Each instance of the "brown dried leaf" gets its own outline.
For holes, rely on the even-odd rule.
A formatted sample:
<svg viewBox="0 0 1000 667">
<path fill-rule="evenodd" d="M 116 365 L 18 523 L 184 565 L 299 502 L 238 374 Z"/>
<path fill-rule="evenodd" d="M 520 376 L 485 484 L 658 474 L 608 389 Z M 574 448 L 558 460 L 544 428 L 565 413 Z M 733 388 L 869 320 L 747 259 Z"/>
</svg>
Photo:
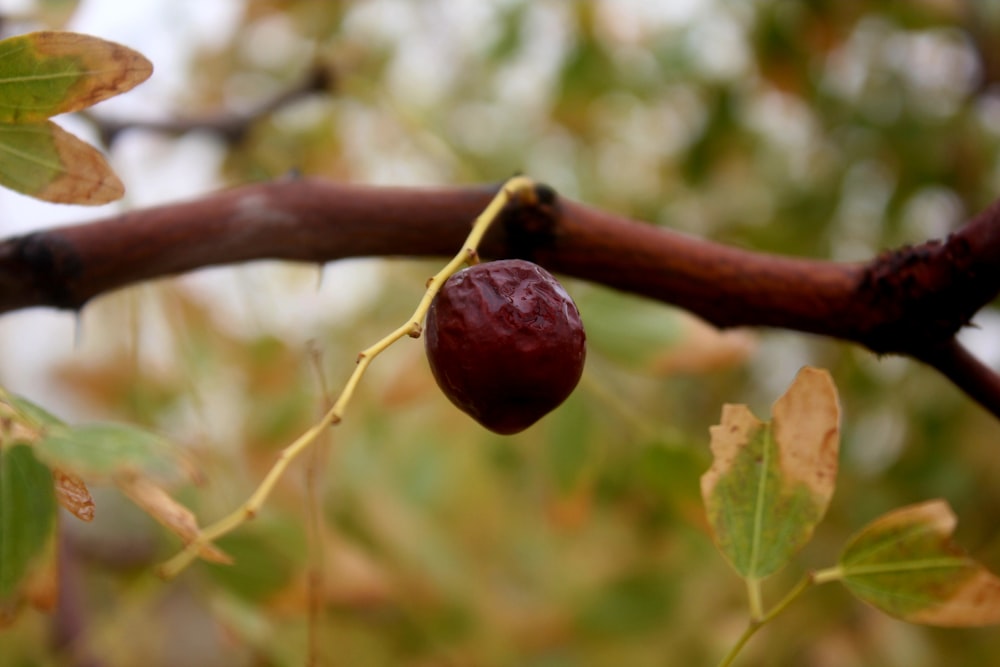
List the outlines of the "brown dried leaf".
<svg viewBox="0 0 1000 667">
<path fill-rule="evenodd" d="M 163 489 L 148 478 L 135 475 L 120 475 L 115 478 L 116 484 L 130 499 L 165 527 L 179 537 L 185 544 L 189 544 L 199 536 L 200 529 L 193 513 L 173 498 Z M 213 545 L 205 545 L 198 554 L 206 561 L 223 564 L 232 564 L 232 558 Z"/>
<path fill-rule="evenodd" d="M 756 337 L 749 331 L 741 329 L 720 330 L 701 320 L 685 313 L 677 315 L 681 329 L 681 340 L 651 360 L 651 368 L 656 374 L 671 375 L 697 375 L 740 366 L 751 355 L 756 347 Z"/>
<path fill-rule="evenodd" d="M 89 522 L 93 520 L 95 513 L 95 504 L 91 495 L 83 480 L 77 476 L 56 468 L 52 471 L 57 502 L 65 509 L 82 521 Z"/>
</svg>

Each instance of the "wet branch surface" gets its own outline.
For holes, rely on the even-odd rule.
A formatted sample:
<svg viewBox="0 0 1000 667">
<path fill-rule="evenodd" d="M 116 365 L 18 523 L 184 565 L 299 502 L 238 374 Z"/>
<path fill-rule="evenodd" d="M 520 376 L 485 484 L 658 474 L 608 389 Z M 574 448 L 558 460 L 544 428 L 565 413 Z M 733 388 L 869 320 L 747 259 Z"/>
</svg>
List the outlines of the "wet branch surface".
<svg viewBox="0 0 1000 667">
<path fill-rule="evenodd" d="M 1000 376 L 970 355 L 954 337 L 976 312 L 1000 294 L 1000 202 L 994 204 L 947 238 L 885 252 L 867 262 L 841 263 L 760 253 L 699 239 L 564 199 L 540 185 L 540 204 L 511 207 L 480 248 L 484 258 L 518 257 L 535 261 L 552 271 L 679 306 L 720 327 L 746 326 L 782 328 L 850 341 L 880 354 L 902 354 L 932 366 L 992 413 L 1000 418 Z M 0 313 L 39 306 L 77 310 L 94 297 L 126 285 L 191 271 L 202 267 L 269 259 L 322 263 L 349 257 L 447 257 L 463 242 L 472 221 L 494 194 L 497 186 L 438 188 L 377 187 L 304 179 L 243 186 L 189 201 L 134 211 L 88 223 L 52 229 L 0 241 Z"/>
</svg>

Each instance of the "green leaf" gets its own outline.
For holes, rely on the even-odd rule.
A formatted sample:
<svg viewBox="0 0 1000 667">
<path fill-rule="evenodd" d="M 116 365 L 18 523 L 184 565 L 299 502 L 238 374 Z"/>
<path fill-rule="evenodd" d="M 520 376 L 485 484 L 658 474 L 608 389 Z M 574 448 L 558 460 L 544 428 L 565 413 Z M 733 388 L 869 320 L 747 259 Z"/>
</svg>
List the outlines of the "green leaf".
<svg viewBox="0 0 1000 667">
<path fill-rule="evenodd" d="M 41 438 L 48 426 L 62 424 L 59 420 L 43 409 L 24 399 L 11 395 L 0 389 L 0 447 L 11 446 L 17 444 L 32 444 Z"/>
<path fill-rule="evenodd" d="M 676 580 L 659 572 L 635 571 L 613 580 L 600 589 L 591 599 L 584 601 L 577 620 L 589 634 L 633 636 L 652 631 L 661 626 L 676 607 L 678 585 Z"/>
<path fill-rule="evenodd" d="M 168 441 L 157 435 L 130 425 L 111 423 L 94 423 L 77 426 L 53 429 L 35 445 L 37 455 L 51 466 L 66 470 L 88 479 L 110 478 L 116 475 L 133 474 L 165 478 L 185 476 L 186 471 L 180 452 Z"/>
<path fill-rule="evenodd" d="M 807 367 L 802 369 L 789 389 L 773 406 L 771 423 L 760 422 L 745 405 L 724 405 L 720 424 L 711 428 L 712 467 L 701 477 L 702 495 L 715 541 L 724 555 L 742 577 L 758 581 L 777 571 L 810 539 L 813 529 L 825 513 L 834 489 L 838 462 L 839 438 L 839 406 L 834 385 L 827 371 Z"/>
<path fill-rule="evenodd" d="M 893 511 L 873 521 L 852 538 L 841 555 L 838 565 L 843 582 L 854 595 L 888 614 L 910 622 L 942 626 L 976 626 L 1000 623 L 1000 579 L 970 557 L 950 539 L 957 520 L 946 501 L 934 500 Z"/>
<path fill-rule="evenodd" d="M 6 599 L 14 593 L 36 557 L 41 555 L 53 529 L 56 513 L 56 503 L 51 473 L 47 467 L 35 458 L 31 447 L 24 445 L 17 445 L 0 450 L 0 600 Z"/>
<path fill-rule="evenodd" d="M 118 199 L 124 194 L 124 188 L 99 151 L 48 121 L 51 116 L 79 110 L 130 89 L 150 76 L 153 67 L 143 56 L 126 47 L 90 36 L 67 32 L 43 31 L 0 40 L 0 185 L 49 202 L 99 205 Z"/>
<path fill-rule="evenodd" d="M 149 77 L 152 72 L 152 64 L 140 54 L 124 46 L 94 37 L 70 32 L 43 31 L 16 36 L 0 42 L 0 123 L 36 123 L 58 114 L 76 111 L 128 90 Z"/>
<path fill-rule="evenodd" d="M 25 418 L 31 422 L 33 426 L 42 427 L 60 427 L 66 425 L 63 421 L 49 412 L 45 409 L 29 400 L 17 395 L 7 395 L 0 399 L 0 403 L 5 400 Z"/>
<path fill-rule="evenodd" d="M 619 364 L 642 370 L 649 370 L 657 358 L 681 342 L 683 337 L 683 318 L 676 312 L 640 298 L 622 294 L 603 287 L 590 287 L 576 296 L 577 305 L 587 318 L 587 345 Z"/>
<path fill-rule="evenodd" d="M 209 574 L 216 582 L 244 599 L 260 602 L 277 593 L 292 583 L 295 574 L 303 565 L 303 555 L 307 550 L 304 537 L 292 522 L 267 522 L 256 525 L 254 530 L 234 533 L 219 539 L 215 544 L 233 559 L 233 565 L 205 564 Z"/>
<path fill-rule="evenodd" d="M 124 187 L 100 152 L 50 121 L 26 124 L 0 124 L 0 184 L 13 190 L 48 202 L 97 205 L 116 200 L 124 194 Z"/>
</svg>

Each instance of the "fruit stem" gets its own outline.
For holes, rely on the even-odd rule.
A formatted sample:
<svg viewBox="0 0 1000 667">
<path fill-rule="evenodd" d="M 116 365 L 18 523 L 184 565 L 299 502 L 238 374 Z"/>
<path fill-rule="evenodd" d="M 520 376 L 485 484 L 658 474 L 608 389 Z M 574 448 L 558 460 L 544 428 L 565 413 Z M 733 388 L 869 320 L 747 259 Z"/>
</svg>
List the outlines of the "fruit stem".
<svg viewBox="0 0 1000 667">
<path fill-rule="evenodd" d="M 291 463 L 304 451 L 329 427 L 340 422 L 358 384 L 372 360 L 391 345 L 406 336 L 419 337 L 422 330 L 421 324 L 434 298 L 446 281 L 466 264 L 478 262 L 478 246 L 490 226 L 500 215 L 508 204 L 516 200 L 526 203 L 536 203 L 539 197 L 535 182 L 528 177 L 517 176 L 508 180 L 475 221 L 462 249 L 427 283 L 425 291 L 413 314 L 406 322 L 359 354 L 356 365 L 337 400 L 321 419 L 280 452 L 277 459 L 252 495 L 233 512 L 205 528 L 178 553 L 159 567 L 157 572 L 164 578 L 173 578 L 194 561 L 206 546 L 237 528 L 257 514 Z"/>
</svg>

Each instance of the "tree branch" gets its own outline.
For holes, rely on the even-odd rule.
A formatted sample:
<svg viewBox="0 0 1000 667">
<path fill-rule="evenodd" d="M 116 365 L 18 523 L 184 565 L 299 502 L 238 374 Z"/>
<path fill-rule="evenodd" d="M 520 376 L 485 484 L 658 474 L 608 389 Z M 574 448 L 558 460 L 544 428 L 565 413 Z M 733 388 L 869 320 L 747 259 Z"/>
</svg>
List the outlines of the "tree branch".
<svg viewBox="0 0 1000 667">
<path fill-rule="evenodd" d="M 86 111 L 81 114 L 95 125 L 105 146 L 111 147 L 123 131 L 134 129 L 175 136 L 194 131 L 202 131 L 218 135 L 230 146 L 242 142 L 256 121 L 308 96 L 319 93 L 328 93 L 335 87 L 336 81 L 335 71 L 317 62 L 298 84 L 244 112 L 223 112 L 207 115 L 158 120 L 116 120 Z"/>
<path fill-rule="evenodd" d="M 523 257 L 560 273 L 683 307 L 719 327 L 758 326 L 786 328 L 855 342 L 876 352 L 907 355 L 933 366 L 1000 418 L 1000 379 L 955 343 L 955 333 L 1000 292 L 1000 201 L 946 239 L 886 252 L 866 263 L 838 263 L 753 252 L 698 239 L 560 198 L 544 187 L 540 206 L 508 209 L 500 226 L 489 233 L 480 250 L 486 258 Z M 243 186 L 187 202 L 134 211 L 94 222 L 44 231 L 0 241 L 0 313 L 35 306 L 77 309 L 96 296 L 128 284 L 211 266 L 269 258 L 321 263 L 348 257 L 449 257 L 466 236 L 470 223 L 492 197 L 496 187 L 412 188 L 362 186 L 307 179 Z"/>
<path fill-rule="evenodd" d="M 988 411 L 1000 418 L 1000 375 L 971 355 L 963 345 L 954 338 L 939 346 L 913 356 L 936 369 Z"/>
</svg>

